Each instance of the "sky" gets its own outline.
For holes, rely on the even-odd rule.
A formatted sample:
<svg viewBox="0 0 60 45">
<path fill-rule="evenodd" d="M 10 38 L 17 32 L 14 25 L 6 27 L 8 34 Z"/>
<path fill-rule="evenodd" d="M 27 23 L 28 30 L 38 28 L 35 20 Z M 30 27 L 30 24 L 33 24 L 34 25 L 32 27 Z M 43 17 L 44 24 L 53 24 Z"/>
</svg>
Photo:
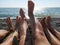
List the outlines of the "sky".
<svg viewBox="0 0 60 45">
<path fill-rule="evenodd" d="M 23 8 L 27 8 L 28 0 L 0 0 L 0 7 L 14 7 L 12 8 L 16 7 Z M 35 8 L 36 10 L 48 7 L 60 7 L 60 0 L 32 0 L 35 4 Z"/>
</svg>

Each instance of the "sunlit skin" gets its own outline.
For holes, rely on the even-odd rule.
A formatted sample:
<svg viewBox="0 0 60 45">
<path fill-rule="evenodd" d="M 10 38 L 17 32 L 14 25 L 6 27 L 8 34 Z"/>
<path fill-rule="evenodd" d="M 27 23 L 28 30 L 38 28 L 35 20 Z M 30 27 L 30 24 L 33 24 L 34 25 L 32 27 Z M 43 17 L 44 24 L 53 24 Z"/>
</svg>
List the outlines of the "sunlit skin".
<svg viewBox="0 0 60 45">
<path fill-rule="evenodd" d="M 0 39 L 6 36 L 10 31 L 8 31 L 12 29 L 10 29 L 12 24 L 11 23 L 10 17 L 9 19 L 9 16 L 6 20 L 8 27 L 8 29 L 6 30 L 0 30 Z M 10 22 L 8 21 L 10 20 Z"/>
<path fill-rule="evenodd" d="M 8 30 L 13 31 L 14 31 L 14 26 L 11 19 L 9 18 L 11 17 L 7 17 L 6 22 L 8 26 Z"/>
<path fill-rule="evenodd" d="M 49 30 L 46 25 L 45 20 L 47 18 L 43 18 L 41 21 L 42 26 L 44 30 L 45 35 L 50 43 L 52 45 L 60 45 L 59 41 Z"/>
<path fill-rule="evenodd" d="M 13 39 L 16 39 L 14 38 L 15 36 L 18 37 L 19 36 L 18 33 L 17 29 L 18 30 L 20 30 L 20 39 L 19 45 L 24 45 L 26 36 L 26 32 L 28 27 L 25 16 L 23 19 L 25 20 L 22 20 L 22 16 L 20 17 L 16 17 L 16 23 L 15 28 L 9 16 L 7 19 L 7 23 L 10 30 L 11 28 L 11 31 L 14 31 L 5 39 L 4 39 L 3 43 L 0 44 L 2 45 L 6 44 L 4 45 L 12 45 L 13 43 Z M 16 26 L 19 25 L 19 27 Z M 20 29 L 21 27 L 21 31 Z M 17 30 L 15 30 L 16 28 Z M 24 13 L 23 12 L 23 14 L 24 14 Z"/>
<path fill-rule="evenodd" d="M 29 43 L 28 41 L 27 43 L 29 43 L 28 45 L 31 43 L 32 45 L 60 45 L 60 32 L 57 31 L 56 29 L 54 29 L 53 27 L 51 27 L 51 24 L 50 25 L 51 17 L 49 16 L 45 18 L 45 17 L 40 20 L 39 20 L 35 18 L 33 12 L 34 11 L 34 7 L 35 6 L 34 3 L 32 2 L 32 0 L 30 0 L 28 1 L 28 15 L 30 17 L 29 21 L 30 21 L 30 27 L 31 27 L 32 35 L 31 35 L 32 39 L 30 39 L 32 41 Z M 3 37 L 8 33 L 10 32 L 10 34 L 3 41 L 0 45 L 25 45 L 25 40 L 26 40 L 26 38 L 27 37 L 26 34 L 27 34 L 27 29 L 28 29 L 28 23 L 27 23 L 27 19 L 26 19 L 23 9 L 21 7 L 19 12 L 20 13 L 20 17 L 17 16 L 16 18 L 16 22 L 14 26 L 12 20 L 10 19 L 10 17 L 7 17 L 6 21 L 8 28 L 7 30 L 0 30 L 1 33 L 0 33 L 0 39 Z M 9 30 L 8 32 L 7 30 Z M 32 42 L 32 43 L 31 42 Z M 26 45 L 27 45 L 27 44 Z"/>
<path fill-rule="evenodd" d="M 50 44 L 46 38 L 44 33 L 43 30 L 42 26 L 37 19 L 35 20 L 33 13 L 34 7 L 34 3 L 33 2 L 29 0 L 28 3 L 28 14 L 30 18 L 30 20 L 32 31 L 33 38 L 36 38 L 32 41 L 34 41 L 33 44 L 34 45 L 50 45 Z"/>
<path fill-rule="evenodd" d="M 56 36 L 60 41 L 60 32 L 53 28 L 52 27 L 50 23 L 51 23 L 51 17 L 49 15 L 46 19 L 46 23 L 47 27 L 54 36 Z"/>
<path fill-rule="evenodd" d="M 1 34 L 0 39 L 1 40 L 1 37 L 3 41 L 5 39 L 3 38 L 7 38 L 5 36 L 9 34 L 11 30 L 12 27 L 10 26 L 12 25 L 11 22 L 10 18 L 8 17 L 6 20 L 8 27 L 8 29 L 6 30 L 0 30 L 0 36 Z M 9 25 L 9 23 L 10 23 L 10 24 Z M 2 42 L 2 41 L 1 41 L 1 42 Z"/>
<path fill-rule="evenodd" d="M 4 40 L 0 45 L 12 45 L 13 44 L 13 40 L 14 36 L 18 37 L 18 33 L 16 29 L 14 32 L 10 33 L 8 37 L 5 39 Z M 9 16 L 6 20 L 7 20 L 8 27 L 13 29 L 11 30 L 12 32 L 14 28 L 13 28 L 14 26 L 13 27 L 9 25 L 12 25 L 13 25 L 11 20 Z M 10 23 L 11 24 L 9 24 L 9 23 Z"/>
<path fill-rule="evenodd" d="M 1 29 L 3 30 L 0 30 L 0 41 L 10 32 L 6 30 Z"/>
<path fill-rule="evenodd" d="M 24 12 L 21 7 L 20 12 L 21 17 L 19 19 L 19 29 L 17 30 L 20 30 L 20 40 L 19 45 L 24 45 L 25 43 L 26 35 L 28 27 L 28 26 L 27 22 L 25 18 Z"/>
<path fill-rule="evenodd" d="M 12 45 L 13 43 L 13 39 L 15 35 L 17 38 L 18 34 L 15 30 L 15 32 L 10 34 L 1 45 Z"/>
<path fill-rule="evenodd" d="M 59 38 L 60 34 L 60 32 L 59 32 L 52 27 L 51 28 L 50 20 L 51 22 L 51 17 L 49 15 L 46 20 L 45 20 L 48 31 L 51 36 L 51 39 L 53 40 L 50 40 L 52 44 L 53 45 L 60 45 L 60 43 L 58 42 L 60 42 Z M 48 21 L 48 22 L 47 23 L 47 21 Z M 53 32 L 53 33 L 52 34 L 52 32 Z M 54 36 L 54 34 L 55 34 L 55 35 Z"/>
<path fill-rule="evenodd" d="M 17 15 L 16 20 L 16 21 L 15 25 L 14 30 L 17 30 L 19 26 L 19 17 Z"/>
</svg>

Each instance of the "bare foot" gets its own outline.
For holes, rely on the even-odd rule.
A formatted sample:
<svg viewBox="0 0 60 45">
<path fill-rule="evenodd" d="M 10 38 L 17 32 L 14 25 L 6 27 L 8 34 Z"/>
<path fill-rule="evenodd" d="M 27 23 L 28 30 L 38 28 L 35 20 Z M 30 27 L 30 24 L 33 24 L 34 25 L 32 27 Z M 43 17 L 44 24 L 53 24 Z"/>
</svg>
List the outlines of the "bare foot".
<svg viewBox="0 0 60 45">
<path fill-rule="evenodd" d="M 22 21 L 25 17 L 25 16 L 24 12 L 22 8 L 20 8 L 20 15 L 22 19 Z"/>
<path fill-rule="evenodd" d="M 46 25 L 45 20 L 47 18 L 43 18 L 41 21 L 41 22 L 45 35 L 50 43 L 52 44 L 50 45 L 60 45 L 59 42 L 59 41 L 48 29 Z"/>
<path fill-rule="evenodd" d="M 8 26 L 8 30 L 14 31 L 14 24 L 13 26 L 12 21 L 9 16 L 6 20 L 6 22 Z"/>
<path fill-rule="evenodd" d="M 17 15 L 16 20 L 15 29 L 13 30 L 17 30 L 19 26 L 19 17 Z"/>
<path fill-rule="evenodd" d="M 1 45 L 4 45 L 5 44 L 5 45 L 12 45 L 13 44 L 13 39 L 15 35 L 18 38 L 18 30 L 14 30 L 17 29 L 17 27 L 15 28 L 15 26 L 13 26 L 13 24 L 11 20 L 10 17 L 7 18 L 7 23 L 10 31 L 12 31 L 11 33 L 6 37 L 6 39 L 4 39 L 4 41 L 1 43 Z M 16 19 L 16 22 L 17 24 L 16 25 L 18 25 L 18 19 Z M 14 27 L 14 28 L 13 28 Z M 11 29 L 11 30 L 10 30 Z M 12 30 L 13 30 L 13 31 Z"/>
<path fill-rule="evenodd" d="M 31 29 L 32 27 L 32 33 L 33 41 L 33 45 L 50 45 L 50 44 L 46 38 L 44 33 L 43 30 L 42 26 L 39 22 L 38 19 L 35 19 L 33 14 L 34 4 L 32 1 L 28 1 L 28 11 L 30 19 Z M 32 6 L 31 7 L 31 5 L 32 5 Z"/>
<path fill-rule="evenodd" d="M 55 29 L 52 27 L 50 23 L 51 23 L 51 17 L 49 15 L 46 19 L 46 23 L 47 27 L 52 34 L 60 40 L 60 32 L 59 32 Z"/>
<path fill-rule="evenodd" d="M 26 32 L 27 32 L 27 28 L 28 28 L 27 22 L 25 18 L 25 16 L 22 9 L 21 9 L 20 15 L 21 14 L 21 17 L 19 18 L 19 29 L 18 29 L 20 33 L 20 42 L 19 42 L 19 45 L 24 45 L 25 44 L 25 39 L 26 39 Z M 21 13 L 22 12 L 22 13 Z"/>
</svg>

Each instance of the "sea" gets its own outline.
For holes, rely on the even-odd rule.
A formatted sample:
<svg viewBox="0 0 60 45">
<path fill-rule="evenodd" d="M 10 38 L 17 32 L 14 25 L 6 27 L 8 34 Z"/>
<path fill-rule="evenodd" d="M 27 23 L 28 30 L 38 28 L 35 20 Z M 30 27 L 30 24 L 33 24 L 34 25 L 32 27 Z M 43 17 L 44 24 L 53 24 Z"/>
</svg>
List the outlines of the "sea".
<svg viewBox="0 0 60 45">
<path fill-rule="evenodd" d="M 34 13 L 35 17 L 39 17 L 50 16 L 57 18 L 60 18 L 60 7 L 55 7 L 53 8 L 45 8 L 41 10 L 35 10 Z M 6 19 L 7 17 L 11 17 L 11 19 L 15 19 L 17 15 L 18 17 L 20 15 L 19 12 L 20 8 L 0 8 L 0 19 Z M 25 9 L 24 7 L 24 11 L 27 12 L 29 12 Z"/>
<path fill-rule="evenodd" d="M 21 9 L 17 8 L 0 8 L 0 19 L 7 19 L 5 18 L 9 17 L 13 19 L 15 19 L 17 15 L 18 17 L 19 15 L 19 10 Z"/>
</svg>

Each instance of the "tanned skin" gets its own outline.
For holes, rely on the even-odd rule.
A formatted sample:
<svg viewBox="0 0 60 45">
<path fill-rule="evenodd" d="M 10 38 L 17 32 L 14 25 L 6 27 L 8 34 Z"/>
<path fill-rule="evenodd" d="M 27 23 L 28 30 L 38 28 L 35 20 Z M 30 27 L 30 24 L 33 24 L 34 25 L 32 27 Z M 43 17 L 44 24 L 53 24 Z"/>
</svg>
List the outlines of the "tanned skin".
<svg viewBox="0 0 60 45">
<path fill-rule="evenodd" d="M 15 35 L 17 38 L 18 34 L 16 31 L 13 33 L 11 33 L 1 45 L 12 45 L 13 43 L 13 39 Z"/>
<path fill-rule="evenodd" d="M 11 32 L 11 34 L 0 45 L 12 45 L 13 44 L 13 45 L 16 45 L 14 44 L 15 41 L 14 40 L 17 40 L 18 37 L 19 36 L 18 34 L 18 31 L 20 32 L 20 42 L 19 42 L 19 45 L 24 45 L 25 44 L 26 32 L 27 32 L 27 28 L 28 28 L 27 21 L 26 21 L 26 18 L 22 18 L 22 16 L 21 17 L 16 17 L 16 25 L 15 25 L 15 28 L 11 20 L 10 17 L 7 18 L 7 22 L 9 29 L 11 29 L 11 31 L 13 31 L 13 32 Z M 16 27 L 18 25 L 18 27 L 17 28 Z M 15 43 L 18 44 L 18 43 Z M 15 30 L 15 29 L 17 29 Z M 24 13 L 23 13 L 24 14 Z M 23 19 L 23 20 L 22 19 Z M 17 38 L 16 37 L 17 37 Z M 17 41 L 16 42 L 17 42 Z"/>
<path fill-rule="evenodd" d="M 60 32 L 58 32 L 57 30 L 51 27 L 50 21 L 51 17 L 48 16 L 47 18 L 42 18 L 39 23 L 39 20 L 35 18 L 33 12 L 34 11 L 34 3 L 31 0 L 28 1 L 28 15 L 31 18 L 29 20 L 30 20 L 30 23 L 31 24 L 30 27 L 31 27 L 32 35 L 31 37 L 33 38 L 31 40 L 32 40 L 32 45 L 60 45 Z M 20 13 L 20 17 L 17 16 L 16 18 L 16 23 L 15 26 L 13 25 L 12 20 L 10 19 L 10 17 L 7 18 L 6 21 L 7 22 L 8 28 L 9 31 L 12 31 L 3 41 L 0 45 L 25 45 L 26 35 L 27 34 L 28 24 L 27 24 L 27 21 L 23 9 L 21 8 L 19 13 Z M 5 30 L 1 31 L 2 32 L 0 36 L 1 39 L 4 36 L 8 33 L 8 31 L 5 31 Z M 4 31 L 5 31 L 5 32 Z M 4 32 L 4 33 L 3 33 Z"/>
<path fill-rule="evenodd" d="M 11 19 L 9 18 L 11 17 L 7 17 L 6 22 L 8 26 L 8 30 L 13 31 L 14 31 L 14 27 L 15 28 L 13 24 Z"/>
<path fill-rule="evenodd" d="M 49 15 L 46 19 L 46 23 L 47 27 L 52 34 L 60 40 L 60 32 L 53 28 L 50 23 L 51 23 L 51 17 Z"/>
<path fill-rule="evenodd" d="M 0 30 L 0 39 L 4 37 L 9 31 L 5 30 Z"/>
<path fill-rule="evenodd" d="M 33 14 L 34 7 L 34 3 L 30 0 L 28 2 L 28 14 L 30 18 L 30 22 L 32 30 L 33 41 L 33 45 L 50 45 L 50 44 L 46 38 L 44 33 L 43 30 L 41 23 L 39 23 L 39 22 L 36 18 L 36 21 Z"/>
<path fill-rule="evenodd" d="M 0 42 L 1 42 L 9 35 L 10 31 L 14 30 L 12 29 L 13 28 L 12 23 L 12 22 L 9 17 L 6 19 L 6 20 L 8 27 L 8 29 L 6 30 L 0 30 Z"/>
<path fill-rule="evenodd" d="M 47 18 L 43 18 L 41 21 L 42 26 L 44 30 L 45 35 L 50 43 L 52 45 L 60 45 L 59 41 L 48 29 L 46 25 L 45 19 Z"/>
<path fill-rule="evenodd" d="M 7 18 L 7 24 L 8 24 L 8 26 L 10 29 L 13 29 L 11 31 L 13 31 L 13 32 L 10 33 L 9 36 L 8 35 L 6 39 L 4 39 L 4 41 L 0 45 L 12 45 L 13 44 L 13 39 L 15 35 L 16 37 L 18 37 L 18 33 L 17 30 L 14 31 L 14 26 L 10 26 L 13 25 L 11 20 L 10 17 Z M 17 19 L 16 19 L 17 20 Z M 16 29 L 16 28 L 15 29 Z"/>
<path fill-rule="evenodd" d="M 19 19 L 19 29 L 17 30 L 20 30 L 20 40 L 19 45 L 24 45 L 25 43 L 26 35 L 28 27 L 27 21 L 26 21 L 23 9 L 21 7 L 20 12 L 21 17 Z"/>
<path fill-rule="evenodd" d="M 9 31 L 5 30 L 1 29 L 3 30 L 0 30 L 0 43 L 2 43 L 5 38 L 9 33 Z"/>
</svg>

